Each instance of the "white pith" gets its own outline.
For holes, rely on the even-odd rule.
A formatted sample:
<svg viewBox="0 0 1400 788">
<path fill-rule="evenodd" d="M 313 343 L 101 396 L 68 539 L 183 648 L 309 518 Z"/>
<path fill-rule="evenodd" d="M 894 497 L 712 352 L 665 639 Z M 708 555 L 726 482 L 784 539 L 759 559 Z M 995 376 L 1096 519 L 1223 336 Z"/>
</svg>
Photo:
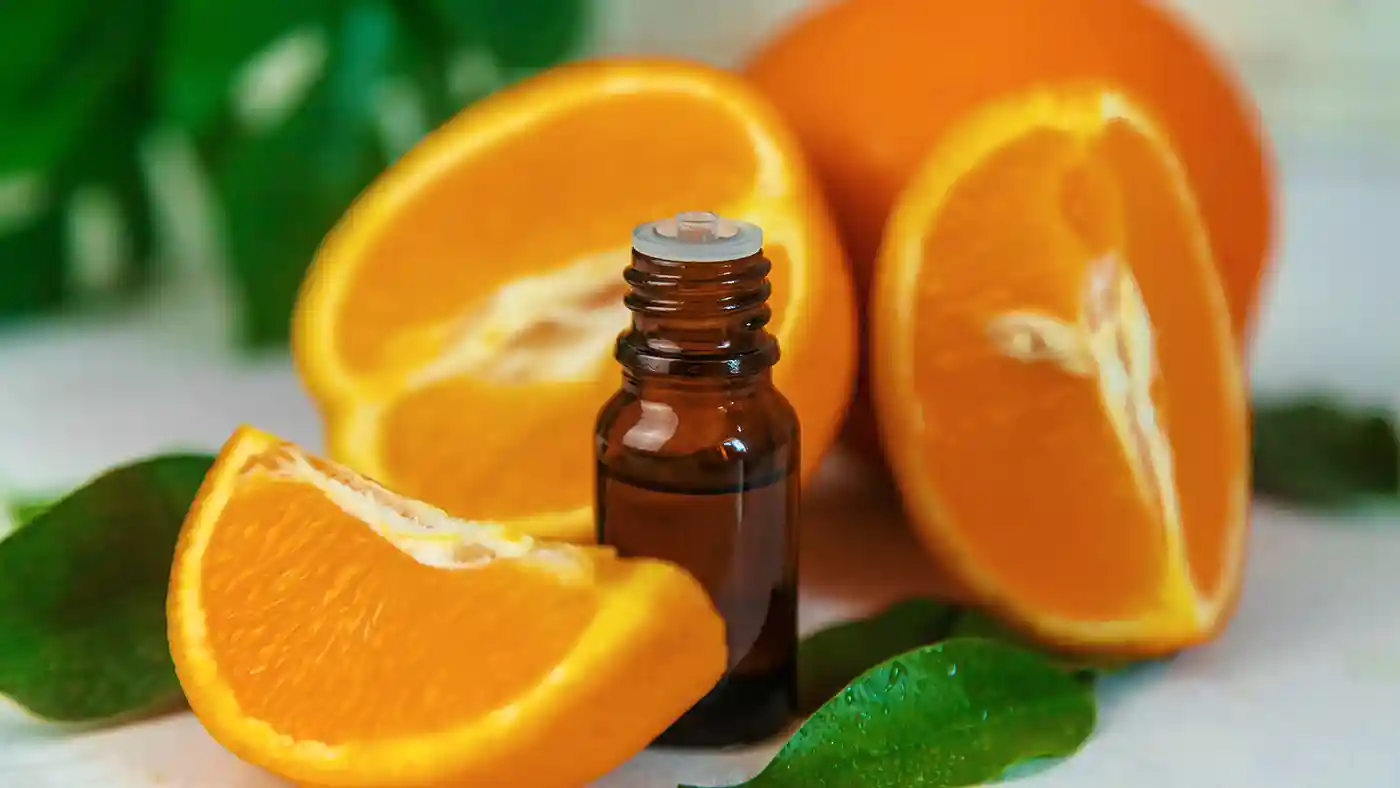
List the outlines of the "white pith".
<svg viewBox="0 0 1400 788">
<path fill-rule="evenodd" d="M 412 391 L 451 378 L 466 376 L 501 384 L 564 383 L 594 379 L 600 366 L 610 358 L 611 341 L 627 324 L 629 313 L 622 302 L 623 286 L 621 274 L 629 255 L 627 249 L 614 249 L 581 258 L 567 266 L 546 273 L 515 279 L 498 288 L 477 308 L 450 322 L 455 335 L 431 361 L 407 377 L 405 388 Z M 530 334 L 543 326 L 555 329 L 549 341 L 531 341 Z"/>
<path fill-rule="evenodd" d="M 1144 500 L 1150 502 L 1168 534 L 1181 532 L 1180 502 L 1175 480 L 1173 451 L 1158 416 L 1158 407 L 1152 397 L 1152 387 L 1159 373 L 1156 360 L 1154 327 L 1133 272 L 1113 253 L 1090 262 L 1083 288 L 1080 310 L 1075 322 L 1036 312 L 1013 312 L 996 317 L 988 326 L 990 340 L 1004 355 L 1028 363 L 1050 363 L 1075 376 L 1093 378 L 1097 382 L 1104 413 L 1108 416 Z"/>
<path fill-rule="evenodd" d="M 330 502 L 422 565 L 457 570 L 481 567 L 498 560 L 518 561 L 549 569 L 564 579 L 583 579 L 591 564 L 578 549 L 570 545 L 545 542 L 511 531 L 497 523 L 470 522 L 457 519 L 431 505 L 395 494 L 376 483 L 332 463 L 325 463 L 333 472 L 329 475 L 316 468 L 303 453 L 290 446 L 282 446 L 272 454 L 272 464 L 252 464 L 240 474 L 245 481 L 260 477 L 276 481 L 289 481 L 314 487 Z"/>
</svg>

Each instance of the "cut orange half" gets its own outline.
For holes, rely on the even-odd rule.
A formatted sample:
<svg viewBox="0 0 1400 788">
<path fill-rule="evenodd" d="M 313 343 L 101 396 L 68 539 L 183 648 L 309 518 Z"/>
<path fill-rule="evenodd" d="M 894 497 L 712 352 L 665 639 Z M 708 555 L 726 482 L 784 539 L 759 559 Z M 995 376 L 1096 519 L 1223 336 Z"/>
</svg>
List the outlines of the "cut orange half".
<svg viewBox="0 0 1400 788">
<path fill-rule="evenodd" d="M 169 598 L 169 642 L 179 678 L 192 709 L 213 737 L 238 756 L 302 784 L 375 787 L 461 785 L 578 788 L 637 753 L 713 686 L 725 667 L 724 626 L 700 585 L 680 568 L 654 560 L 621 560 L 610 549 L 540 542 L 497 525 L 456 521 L 434 507 L 395 495 L 368 480 L 255 429 L 242 428 L 226 443 L 188 515 L 177 547 Z"/>
<path fill-rule="evenodd" d="M 1247 517 L 1248 461 L 1246 402 L 1228 308 L 1197 207 L 1168 141 L 1129 96 L 1089 85 L 1010 96 L 970 114 L 941 138 L 896 206 L 880 254 L 872 303 L 875 393 L 882 438 L 917 531 L 968 591 L 1024 629 L 1063 646 L 1142 652 L 1166 651 L 1206 639 L 1226 622 L 1237 589 Z"/>
<path fill-rule="evenodd" d="M 704 66 L 666 60 L 613 60 L 570 64 L 533 77 L 470 107 L 411 150 L 363 194 L 322 245 L 299 298 L 293 331 L 297 369 L 323 412 L 330 455 L 387 485 L 463 517 L 506 522 L 527 533 L 583 541 L 592 539 L 592 428 L 598 409 L 620 384 L 613 342 L 630 318 L 621 301 L 633 225 L 690 209 L 711 210 L 761 225 L 772 266 L 772 328 L 783 350 L 774 378 L 802 418 L 804 471 L 810 472 L 833 439 L 847 402 L 854 363 L 853 306 L 839 243 L 797 149 L 770 107 L 736 76 Z"/>
</svg>

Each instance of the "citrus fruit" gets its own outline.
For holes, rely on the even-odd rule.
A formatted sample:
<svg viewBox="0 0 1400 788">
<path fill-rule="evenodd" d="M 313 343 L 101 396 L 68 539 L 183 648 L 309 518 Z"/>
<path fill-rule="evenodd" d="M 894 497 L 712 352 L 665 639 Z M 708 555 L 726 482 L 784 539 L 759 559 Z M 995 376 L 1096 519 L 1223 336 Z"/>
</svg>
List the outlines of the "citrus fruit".
<svg viewBox="0 0 1400 788">
<path fill-rule="evenodd" d="M 943 135 L 896 204 L 875 270 L 872 377 L 882 439 L 915 529 L 963 588 L 1031 634 L 1070 648 L 1149 652 L 1169 651 L 1208 638 L 1226 622 L 1237 589 L 1247 524 L 1248 442 L 1245 391 L 1226 301 L 1199 209 L 1165 132 L 1133 98 L 1108 88 L 1086 85 L 1014 94 L 974 111 Z"/>
<path fill-rule="evenodd" d="M 463 785 L 577 788 L 638 752 L 714 685 L 725 667 L 724 625 L 696 580 L 672 564 L 617 558 L 611 549 L 542 542 L 496 525 L 455 520 L 434 507 L 390 493 L 370 480 L 246 426 L 231 436 L 208 474 L 182 529 L 173 568 L 168 611 L 170 646 L 180 681 L 193 711 L 215 739 L 245 760 L 303 784 L 371 787 Z"/>
<path fill-rule="evenodd" d="M 1236 337 L 1244 344 L 1268 259 L 1273 227 L 1272 178 L 1266 145 L 1254 105 L 1202 40 L 1159 3 L 1135 0 L 843 0 L 814 8 L 771 39 L 744 66 L 744 74 L 771 99 L 799 137 L 830 202 L 851 260 L 859 303 L 875 313 L 885 306 L 867 302 L 872 266 L 893 203 L 930 146 L 969 110 L 997 97 L 1041 86 L 1088 81 L 1121 86 L 1151 109 L 1174 146 L 1201 209 L 1215 261 L 1221 271 Z M 873 453 L 875 430 L 868 404 L 868 371 L 863 364 L 848 431 L 855 444 Z"/>
<path fill-rule="evenodd" d="M 633 225 L 688 209 L 711 210 L 760 225 L 771 261 L 773 330 L 783 349 L 774 379 L 802 418 L 804 471 L 810 473 L 838 430 L 848 400 L 854 364 L 854 310 L 844 260 L 830 219 L 795 143 L 771 107 L 739 77 L 710 67 L 669 60 L 615 59 L 570 64 L 536 75 L 472 105 L 412 149 L 363 193 L 319 249 L 295 308 L 294 340 L 298 370 L 324 415 L 330 456 L 397 490 L 466 518 L 507 522 L 523 532 L 583 542 L 592 538 L 593 426 L 597 411 L 621 382 L 611 350 L 630 317 L 622 302 Z"/>
</svg>

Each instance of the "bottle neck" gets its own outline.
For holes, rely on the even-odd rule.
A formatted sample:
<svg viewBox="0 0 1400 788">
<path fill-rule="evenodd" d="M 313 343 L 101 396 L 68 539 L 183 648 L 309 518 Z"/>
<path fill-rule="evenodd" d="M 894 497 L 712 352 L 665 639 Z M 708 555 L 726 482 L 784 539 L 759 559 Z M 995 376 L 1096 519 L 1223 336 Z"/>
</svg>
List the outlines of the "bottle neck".
<svg viewBox="0 0 1400 788">
<path fill-rule="evenodd" d="M 623 276 L 631 289 L 623 301 L 632 313 L 632 326 L 619 337 L 615 355 L 632 380 L 664 378 L 727 380 L 762 377 L 779 359 L 778 341 L 766 329 L 772 313 L 767 303 L 771 290 L 767 277 L 772 264 L 760 253 L 736 260 L 717 262 L 678 262 L 655 258 L 633 251 L 632 263 Z"/>
<path fill-rule="evenodd" d="M 741 399 L 773 386 L 771 368 L 766 368 L 747 374 L 730 374 L 710 376 L 700 375 L 683 375 L 673 372 L 656 372 L 645 369 L 638 371 L 631 367 L 623 365 L 621 389 L 646 399 L 677 397 L 717 397 L 727 400 Z"/>
</svg>

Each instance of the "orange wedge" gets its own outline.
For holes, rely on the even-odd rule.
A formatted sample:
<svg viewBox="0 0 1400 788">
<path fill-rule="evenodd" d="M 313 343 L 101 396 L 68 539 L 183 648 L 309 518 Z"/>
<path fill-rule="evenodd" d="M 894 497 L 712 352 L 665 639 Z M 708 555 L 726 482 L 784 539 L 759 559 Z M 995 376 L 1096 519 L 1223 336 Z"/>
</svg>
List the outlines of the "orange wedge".
<svg viewBox="0 0 1400 788">
<path fill-rule="evenodd" d="M 496 525 L 458 521 L 425 504 L 397 496 L 364 478 L 246 426 L 227 441 L 187 517 L 176 552 L 168 607 L 170 649 L 189 704 L 211 735 L 239 757 L 303 784 L 381 788 L 459 785 L 578 788 L 638 752 L 714 685 L 725 666 L 724 626 L 699 584 L 677 567 L 654 560 L 621 560 L 609 549 L 540 542 Z"/>
<path fill-rule="evenodd" d="M 529 534 L 581 541 L 592 539 L 592 428 L 598 409 L 620 384 L 613 343 L 630 318 L 622 303 L 632 226 L 686 209 L 712 210 L 761 225 L 772 265 L 772 326 L 784 353 L 774 377 L 803 420 L 803 471 L 810 473 L 833 439 L 848 400 L 855 355 L 852 298 L 839 244 L 796 145 L 770 107 L 737 77 L 709 67 L 667 60 L 612 60 L 571 64 L 528 79 L 471 106 L 411 150 L 361 196 L 320 248 L 295 309 L 294 343 L 297 368 L 323 413 L 331 457 L 404 493 L 466 518 L 501 521 Z"/>
<path fill-rule="evenodd" d="M 1126 95 L 1091 85 L 1013 95 L 972 112 L 940 139 L 896 204 L 877 263 L 872 309 L 874 391 L 881 436 L 919 534 L 969 592 L 1032 634 L 1066 647 L 1149 653 L 1167 651 L 1207 639 L 1227 622 L 1238 587 L 1246 525 L 1248 454 L 1245 396 L 1229 309 L 1194 198 L 1168 141 L 1145 112 Z"/>
</svg>

